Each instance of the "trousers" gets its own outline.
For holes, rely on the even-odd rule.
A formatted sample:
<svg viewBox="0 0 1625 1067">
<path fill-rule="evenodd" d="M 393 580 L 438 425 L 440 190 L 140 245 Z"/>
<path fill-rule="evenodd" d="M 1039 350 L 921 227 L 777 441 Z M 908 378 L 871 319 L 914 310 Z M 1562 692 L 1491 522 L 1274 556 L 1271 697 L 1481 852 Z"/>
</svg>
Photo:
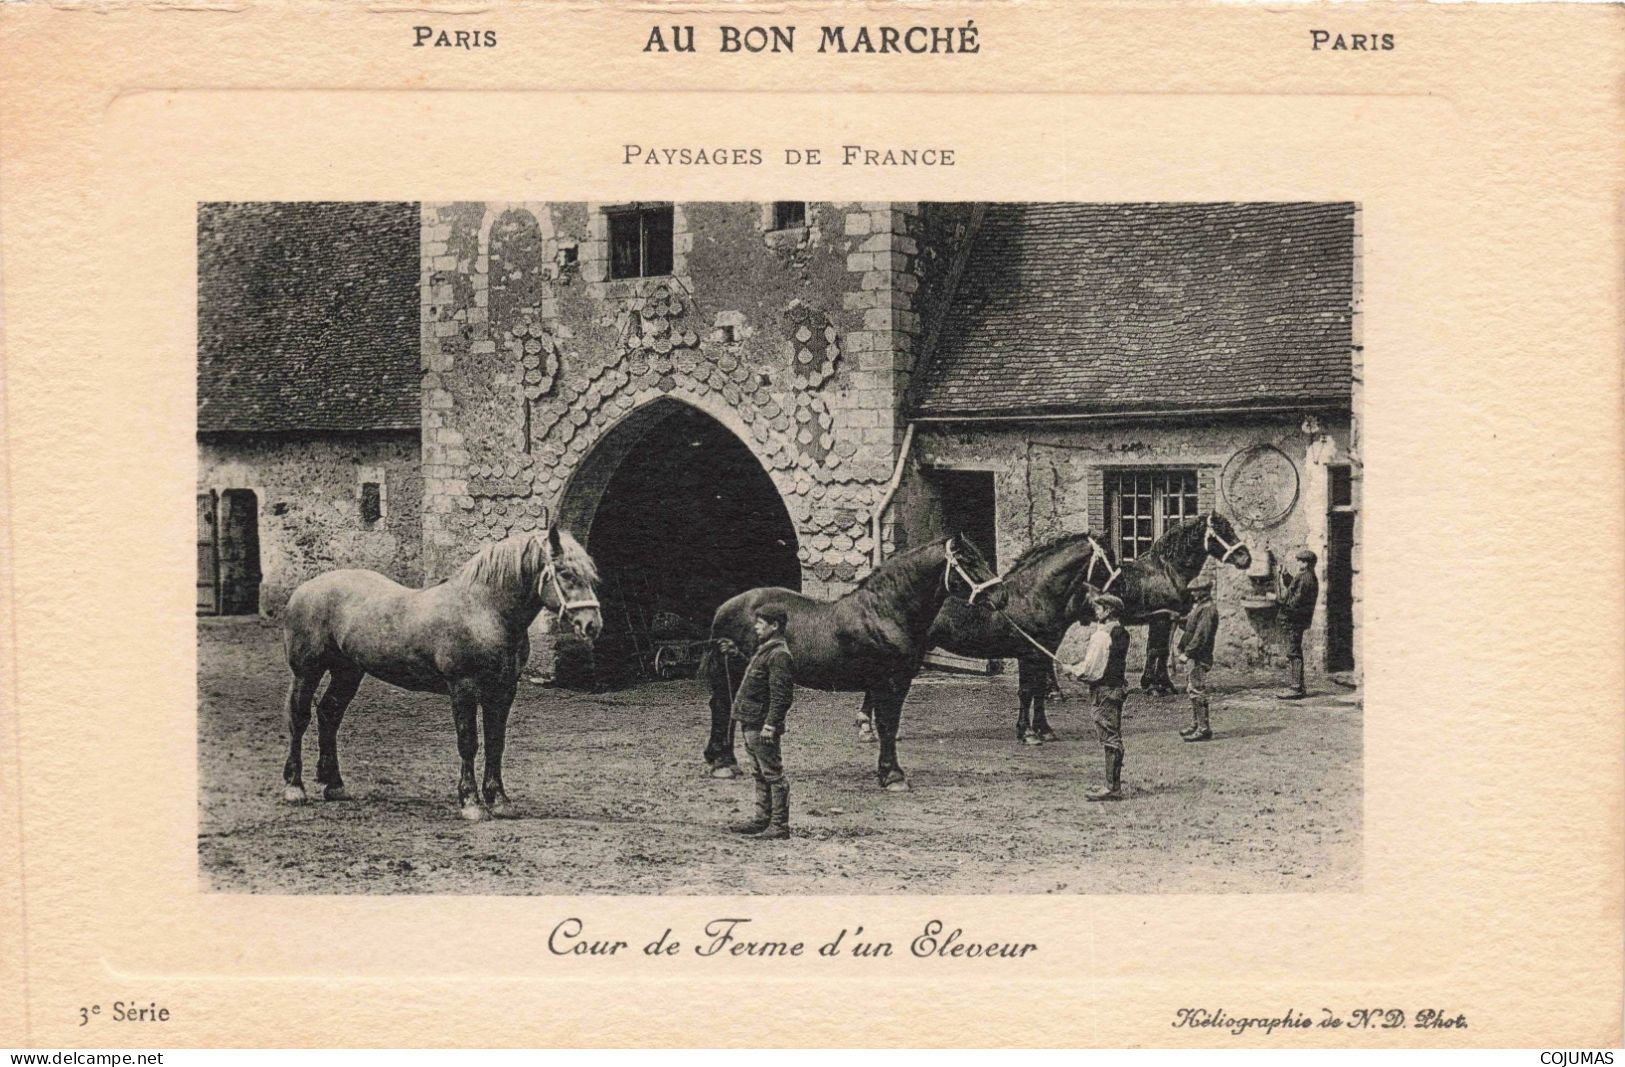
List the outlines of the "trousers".
<svg viewBox="0 0 1625 1067">
<path fill-rule="evenodd" d="M 1122 713 L 1127 691 L 1127 687 L 1115 686 L 1111 687 L 1097 686 L 1092 691 L 1094 706 L 1093 718 L 1098 740 L 1103 748 L 1121 753 L 1124 749 L 1121 730 Z"/>
<path fill-rule="evenodd" d="M 753 777 L 756 781 L 770 784 L 785 782 L 780 739 L 776 736 L 771 740 L 765 739 L 759 729 L 745 728 L 742 732 L 745 746 L 752 763 Z"/>
</svg>

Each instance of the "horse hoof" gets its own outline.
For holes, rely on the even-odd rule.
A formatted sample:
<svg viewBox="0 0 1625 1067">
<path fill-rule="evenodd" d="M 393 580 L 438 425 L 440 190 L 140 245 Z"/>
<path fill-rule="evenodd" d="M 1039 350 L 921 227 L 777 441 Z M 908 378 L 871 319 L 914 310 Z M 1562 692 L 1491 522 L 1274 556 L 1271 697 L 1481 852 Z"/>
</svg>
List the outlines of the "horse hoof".
<svg viewBox="0 0 1625 1067">
<path fill-rule="evenodd" d="M 285 787 L 283 794 L 283 799 L 286 803 L 295 804 L 303 804 L 307 799 L 306 793 L 302 786 L 289 785 Z"/>
<path fill-rule="evenodd" d="M 490 813 L 493 818 L 500 819 L 506 819 L 517 818 L 518 812 L 514 805 L 504 797 L 499 797 L 490 805 Z"/>
<path fill-rule="evenodd" d="M 714 767 L 710 770 L 710 777 L 714 779 L 734 779 L 739 777 L 740 772 L 736 765 L 726 765 Z"/>
<path fill-rule="evenodd" d="M 325 787 L 323 793 L 323 799 L 326 801 L 347 801 L 352 799 L 351 795 L 343 785 L 331 785 Z"/>
<path fill-rule="evenodd" d="M 1035 734 L 1029 734 L 1024 736 L 1023 741 L 1027 746 L 1037 747 L 1042 746 L 1044 742 L 1043 738 Z"/>
<path fill-rule="evenodd" d="M 894 781 L 887 783 L 884 787 L 886 791 L 895 792 L 909 792 L 911 788 L 907 780 L 901 778 Z"/>
<path fill-rule="evenodd" d="M 484 810 L 476 803 L 469 803 L 463 805 L 461 809 L 461 815 L 464 820 L 471 822 L 478 822 L 482 820 L 484 816 Z"/>
<path fill-rule="evenodd" d="M 857 736 L 860 742 L 871 743 L 877 741 L 877 735 L 872 725 L 865 723 L 859 727 Z"/>
</svg>

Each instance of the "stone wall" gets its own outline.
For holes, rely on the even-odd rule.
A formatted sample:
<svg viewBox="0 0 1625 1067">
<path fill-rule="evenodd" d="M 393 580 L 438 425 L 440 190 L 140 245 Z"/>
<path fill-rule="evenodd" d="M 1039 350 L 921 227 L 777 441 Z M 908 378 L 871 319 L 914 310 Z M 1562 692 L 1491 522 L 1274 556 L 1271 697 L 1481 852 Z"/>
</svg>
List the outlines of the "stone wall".
<svg viewBox="0 0 1625 1067">
<path fill-rule="evenodd" d="M 424 389 L 425 564 L 429 574 L 446 574 L 482 544 L 559 516 L 588 516 L 614 465 L 585 461 L 610 431 L 651 401 L 670 396 L 711 415 L 745 441 L 774 481 L 796 528 L 804 591 L 816 596 L 837 596 L 867 572 L 874 546 L 869 518 L 892 471 L 902 428 L 897 411 L 923 330 L 914 295 L 940 274 L 943 252 L 922 256 L 918 239 L 925 221 L 917 203 L 809 203 L 804 226 L 774 231 L 770 204 L 679 203 L 673 206 L 673 265 L 669 276 L 610 278 L 609 213 L 630 206 L 586 203 L 439 203 L 422 205 L 422 326 Z"/>
<path fill-rule="evenodd" d="M 1349 462 L 1349 420 L 1322 417 L 1307 425 L 1301 418 L 1264 418 L 1215 422 L 1209 425 L 1069 423 L 1040 429 L 1010 423 L 989 429 L 923 424 L 916 437 L 912 475 L 898 504 L 907 541 L 941 534 L 921 467 L 992 471 L 995 482 L 998 559 L 1007 562 L 1029 547 L 1069 531 L 1105 530 L 1105 481 L 1109 472 L 1126 468 L 1183 468 L 1197 471 L 1199 510 L 1215 509 L 1229 517 L 1255 557 L 1267 549 L 1279 566 L 1305 545 L 1317 553 L 1323 594 L 1326 588 L 1327 464 Z M 1222 615 L 1216 663 L 1233 668 L 1270 668 L 1284 666 L 1284 645 L 1271 616 L 1244 611 L 1240 600 L 1253 590 L 1247 577 L 1235 568 L 1209 565 Z M 1256 445 L 1273 445 L 1290 463 L 1297 486 L 1289 512 L 1268 526 L 1248 525 L 1221 489 L 1221 474 L 1234 456 Z M 1324 662 L 1325 613 L 1323 604 L 1306 639 L 1306 663 L 1317 672 Z M 1137 660 L 1144 630 L 1133 628 Z"/>
<path fill-rule="evenodd" d="M 421 547 L 422 543 L 420 443 L 417 433 L 382 431 L 352 434 L 200 434 L 197 492 L 251 489 L 257 500 L 261 574 L 260 611 L 275 616 L 299 583 L 326 571 L 341 568 L 373 569 L 409 586 L 422 584 Z M 370 525 L 363 521 L 361 505 L 362 484 L 380 483 L 382 516 Z"/>
</svg>

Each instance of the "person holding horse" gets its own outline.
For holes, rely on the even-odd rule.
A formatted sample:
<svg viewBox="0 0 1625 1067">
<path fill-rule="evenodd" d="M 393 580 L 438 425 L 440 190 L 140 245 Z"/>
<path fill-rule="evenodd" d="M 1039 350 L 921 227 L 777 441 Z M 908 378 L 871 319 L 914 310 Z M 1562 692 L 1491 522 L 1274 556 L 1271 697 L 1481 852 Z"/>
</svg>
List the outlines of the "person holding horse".
<svg viewBox="0 0 1625 1067">
<path fill-rule="evenodd" d="M 1112 594 L 1101 594 L 1091 600 L 1095 616 L 1099 623 L 1082 660 L 1065 668 L 1072 677 L 1088 682 L 1094 706 L 1094 725 L 1105 755 L 1106 776 L 1104 787 L 1087 791 L 1086 799 L 1090 801 L 1116 801 L 1121 799 L 1121 770 L 1124 758 L 1124 748 L 1121 729 L 1123 708 L 1127 693 L 1125 673 L 1129 639 L 1127 631 L 1119 620 L 1124 608 L 1124 602 Z"/>
<path fill-rule="evenodd" d="M 767 604 L 755 611 L 753 623 L 758 645 L 744 672 L 733 706 L 732 718 L 740 724 L 747 752 L 752 759 L 755 790 L 755 812 L 752 820 L 732 826 L 732 830 L 760 840 L 788 839 L 788 785 L 784 775 L 780 742 L 794 694 L 793 661 L 784 637 L 788 616 L 784 608 Z"/>
<path fill-rule="evenodd" d="M 1300 700 L 1306 697 L 1303 651 L 1303 638 L 1312 621 L 1319 594 L 1319 585 L 1315 570 L 1317 558 L 1314 552 L 1306 548 L 1298 551 L 1295 556 L 1299 568 L 1296 575 L 1289 575 L 1283 567 L 1281 575 L 1285 588 L 1281 596 L 1280 617 L 1287 630 L 1288 640 L 1289 687 L 1278 696 L 1286 700 Z"/>
<path fill-rule="evenodd" d="M 1186 586 L 1193 599 L 1193 605 L 1184 623 L 1184 632 L 1178 650 L 1180 661 L 1187 665 L 1187 693 L 1191 703 L 1193 718 L 1191 726 L 1180 733 L 1186 742 L 1204 742 L 1212 739 L 1209 701 L 1206 685 L 1207 672 L 1211 670 L 1218 623 L 1217 611 L 1212 598 L 1213 581 L 1202 575 Z"/>
</svg>

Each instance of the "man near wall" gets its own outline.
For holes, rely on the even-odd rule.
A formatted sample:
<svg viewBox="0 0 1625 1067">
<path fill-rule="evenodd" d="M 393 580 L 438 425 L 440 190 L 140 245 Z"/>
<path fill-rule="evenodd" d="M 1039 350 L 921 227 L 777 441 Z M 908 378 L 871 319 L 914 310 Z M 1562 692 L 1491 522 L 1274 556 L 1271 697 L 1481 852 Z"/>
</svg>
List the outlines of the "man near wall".
<svg viewBox="0 0 1625 1067">
<path fill-rule="evenodd" d="M 1281 597 L 1280 617 L 1288 635 L 1289 687 L 1278 695 L 1281 699 L 1298 700 L 1306 696 L 1303 650 L 1303 638 L 1312 621 L 1319 594 L 1319 585 L 1315 570 L 1317 559 L 1315 553 L 1306 548 L 1295 553 L 1299 571 L 1291 576 L 1283 569 L 1281 577 L 1286 585 Z"/>
<path fill-rule="evenodd" d="M 1199 576 L 1187 588 L 1194 602 L 1186 621 L 1178 652 L 1181 661 L 1187 664 L 1187 692 L 1191 703 L 1193 718 L 1192 725 L 1180 734 L 1186 742 L 1203 742 L 1211 740 L 1210 707 L 1205 678 L 1211 669 L 1219 618 L 1212 597 L 1213 581 L 1205 576 Z"/>
</svg>

